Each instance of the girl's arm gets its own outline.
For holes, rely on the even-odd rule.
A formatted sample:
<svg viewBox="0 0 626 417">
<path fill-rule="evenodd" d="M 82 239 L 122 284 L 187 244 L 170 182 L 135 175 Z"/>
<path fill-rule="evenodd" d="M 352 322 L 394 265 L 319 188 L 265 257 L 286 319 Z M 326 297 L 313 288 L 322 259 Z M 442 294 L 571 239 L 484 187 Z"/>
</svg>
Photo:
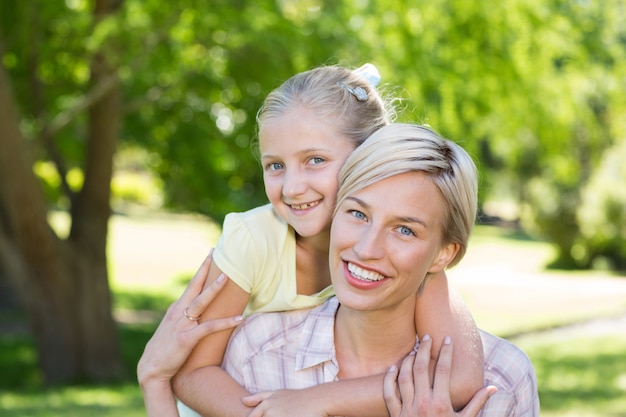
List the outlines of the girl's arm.
<svg viewBox="0 0 626 417">
<path fill-rule="evenodd" d="M 337 416 L 372 417 L 389 416 L 383 395 L 383 386 L 384 374 L 380 374 L 319 384 L 305 389 L 287 390 L 259 393 L 244 398 L 242 402 L 251 407 L 257 407 L 248 417 L 261 417 L 267 414 L 273 417 L 288 417 L 299 416 L 318 417 Z"/>
<path fill-rule="evenodd" d="M 452 406 L 453 401 L 449 383 L 455 372 L 450 370 L 453 353 L 450 337 L 447 343 L 443 342 L 441 352 L 437 353 L 436 364 L 437 374 L 434 368 L 426 369 L 422 366 L 418 367 L 419 375 L 410 372 L 414 360 L 418 354 L 422 361 L 430 361 L 433 341 L 430 337 L 424 337 L 417 352 L 409 355 L 402 363 L 401 367 L 405 375 L 398 381 L 398 369 L 387 374 L 376 375 L 327 383 L 300 390 L 283 390 L 252 395 L 243 399 L 245 404 L 256 408 L 248 417 L 261 417 L 268 414 L 274 417 L 311 416 L 327 417 L 336 415 L 360 417 L 376 417 L 389 415 L 389 409 L 392 416 L 417 416 L 418 412 L 413 412 L 412 408 L 420 404 L 425 407 L 422 412 L 440 412 L 442 399 L 447 402 L 447 415 L 463 416 L 476 415 L 480 410 L 489 396 L 495 392 L 495 387 L 485 388 L 482 384 L 472 395 L 471 402 L 459 413 L 453 413 Z M 390 389 L 396 384 L 403 395 L 420 398 L 420 402 L 403 404 L 396 397 L 396 388 Z M 419 389 L 415 384 L 418 377 L 421 382 Z"/>
<path fill-rule="evenodd" d="M 484 386 L 484 362 L 482 341 L 477 327 L 467 306 L 456 291 L 450 292 L 445 272 L 441 271 L 430 277 L 422 292 L 417 296 L 416 311 L 416 326 L 419 337 L 428 334 L 432 337 L 431 362 L 431 372 L 434 368 L 444 339 L 448 335 L 454 342 L 454 346 L 450 384 L 450 393 L 454 409 L 463 408 L 470 400 L 476 392 Z"/>
<path fill-rule="evenodd" d="M 220 332 L 214 333 L 204 339 L 196 346 L 183 366 L 173 379 L 173 389 L 178 398 L 185 404 L 204 415 L 215 416 L 245 416 L 249 413 L 250 409 L 242 404 L 241 398 L 249 393 L 219 367 L 221 363 L 232 329 L 228 329 Z M 208 307 L 202 315 L 199 323 L 218 318 L 242 314 L 249 299 L 249 295 L 231 280 L 227 278 L 224 288 Z M 222 272 L 217 266 L 211 265 L 208 271 L 207 285 L 213 282 Z"/>
</svg>

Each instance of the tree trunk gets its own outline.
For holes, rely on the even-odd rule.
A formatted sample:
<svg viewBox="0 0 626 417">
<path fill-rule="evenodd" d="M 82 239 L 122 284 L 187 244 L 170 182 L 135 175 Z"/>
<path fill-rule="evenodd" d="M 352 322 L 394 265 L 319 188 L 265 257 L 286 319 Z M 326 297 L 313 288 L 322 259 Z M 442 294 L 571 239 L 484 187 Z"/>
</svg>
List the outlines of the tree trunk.
<svg viewBox="0 0 626 417">
<path fill-rule="evenodd" d="M 42 189 L 32 170 L 33 160 L 27 149 L 27 144 L 20 130 L 16 108 L 6 72 L 0 66 L 0 261 L 2 270 L 14 287 L 28 316 L 45 382 L 51 384 L 81 380 L 104 381 L 119 379 L 123 374 L 123 370 L 116 326 L 112 316 L 106 257 L 107 228 L 110 212 L 109 199 L 113 157 L 118 139 L 121 113 L 120 90 L 114 67 L 108 64 L 103 54 L 96 54 L 92 67 L 92 83 L 97 83 L 104 77 L 113 77 L 117 81 L 90 109 L 83 186 L 72 206 L 72 226 L 68 240 L 61 240 L 47 224 L 47 211 Z"/>
</svg>

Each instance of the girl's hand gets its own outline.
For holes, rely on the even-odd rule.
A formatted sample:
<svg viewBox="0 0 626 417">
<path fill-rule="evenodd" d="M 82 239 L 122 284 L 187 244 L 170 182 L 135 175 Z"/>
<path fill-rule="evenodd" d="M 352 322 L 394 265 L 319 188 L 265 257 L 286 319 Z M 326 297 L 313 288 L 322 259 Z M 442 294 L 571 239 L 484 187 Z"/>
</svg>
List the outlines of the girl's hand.
<svg viewBox="0 0 626 417">
<path fill-rule="evenodd" d="M 441 348 L 435 371 L 433 386 L 430 385 L 429 365 L 432 340 L 426 334 L 422 339 L 418 350 L 405 358 L 399 371 L 393 366 L 384 378 L 384 397 L 391 417 L 448 417 L 452 416 L 475 417 L 480 411 L 490 396 L 498 390 L 494 386 L 484 387 L 477 392 L 465 408 L 459 412 L 455 412 L 452 407 L 449 388 L 452 356 L 452 345 L 450 339 L 446 338 Z"/>
<path fill-rule="evenodd" d="M 321 406 L 321 402 L 316 400 L 311 400 L 310 396 L 306 395 L 304 390 L 281 390 L 277 391 L 260 392 L 243 398 L 242 401 L 247 407 L 256 407 L 247 417 L 291 417 L 296 416 L 319 417 L 329 417 L 323 410 L 316 409 L 316 406 Z"/>
</svg>

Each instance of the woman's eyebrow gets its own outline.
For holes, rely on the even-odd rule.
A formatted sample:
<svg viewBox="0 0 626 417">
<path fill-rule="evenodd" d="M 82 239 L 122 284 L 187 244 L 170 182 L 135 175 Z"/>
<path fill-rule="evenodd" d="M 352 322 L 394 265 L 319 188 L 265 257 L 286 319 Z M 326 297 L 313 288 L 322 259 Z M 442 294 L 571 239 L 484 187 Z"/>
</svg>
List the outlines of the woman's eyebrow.
<svg viewBox="0 0 626 417">
<path fill-rule="evenodd" d="M 427 222 L 422 219 L 418 217 L 408 216 L 397 216 L 396 219 L 403 223 L 415 223 L 420 224 L 423 228 L 428 228 Z M 354 196 L 350 196 L 345 199 L 353 201 L 362 207 L 366 209 L 370 209 L 371 205 L 362 200 Z"/>
<path fill-rule="evenodd" d="M 421 225 L 425 228 L 429 228 L 426 222 L 422 219 L 417 217 L 407 216 L 401 216 L 397 218 L 399 219 L 398 220 L 405 223 L 416 223 Z"/>
<path fill-rule="evenodd" d="M 369 204 L 358 198 L 353 196 L 350 196 L 346 197 L 346 200 L 350 200 L 356 203 L 365 208 L 370 208 Z"/>
</svg>

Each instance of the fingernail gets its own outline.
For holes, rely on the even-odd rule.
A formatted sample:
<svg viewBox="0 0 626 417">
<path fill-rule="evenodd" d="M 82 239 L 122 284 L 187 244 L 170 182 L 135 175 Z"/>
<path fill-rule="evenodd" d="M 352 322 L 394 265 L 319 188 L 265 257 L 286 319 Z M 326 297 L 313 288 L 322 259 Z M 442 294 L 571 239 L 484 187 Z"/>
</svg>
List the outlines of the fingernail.
<svg viewBox="0 0 626 417">
<path fill-rule="evenodd" d="M 235 321 L 240 322 L 243 320 L 243 316 L 237 316 L 233 319 L 235 319 Z"/>
<path fill-rule="evenodd" d="M 429 334 L 425 334 L 422 338 L 422 341 L 426 341 L 430 340 L 430 336 Z"/>
<path fill-rule="evenodd" d="M 392 365 L 389 369 L 390 374 L 391 372 L 395 372 L 397 369 L 396 365 Z"/>
<path fill-rule="evenodd" d="M 451 338 L 448 336 L 447 335 L 444 339 L 443 343 L 446 345 L 452 344 L 451 343 Z"/>
<path fill-rule="evenodd" d="M 216 281 L 218 283 L 222 283 L 225 279 L 226 278 L 224 274 L 222 272 L 218 277 Z"/>
</svg>

